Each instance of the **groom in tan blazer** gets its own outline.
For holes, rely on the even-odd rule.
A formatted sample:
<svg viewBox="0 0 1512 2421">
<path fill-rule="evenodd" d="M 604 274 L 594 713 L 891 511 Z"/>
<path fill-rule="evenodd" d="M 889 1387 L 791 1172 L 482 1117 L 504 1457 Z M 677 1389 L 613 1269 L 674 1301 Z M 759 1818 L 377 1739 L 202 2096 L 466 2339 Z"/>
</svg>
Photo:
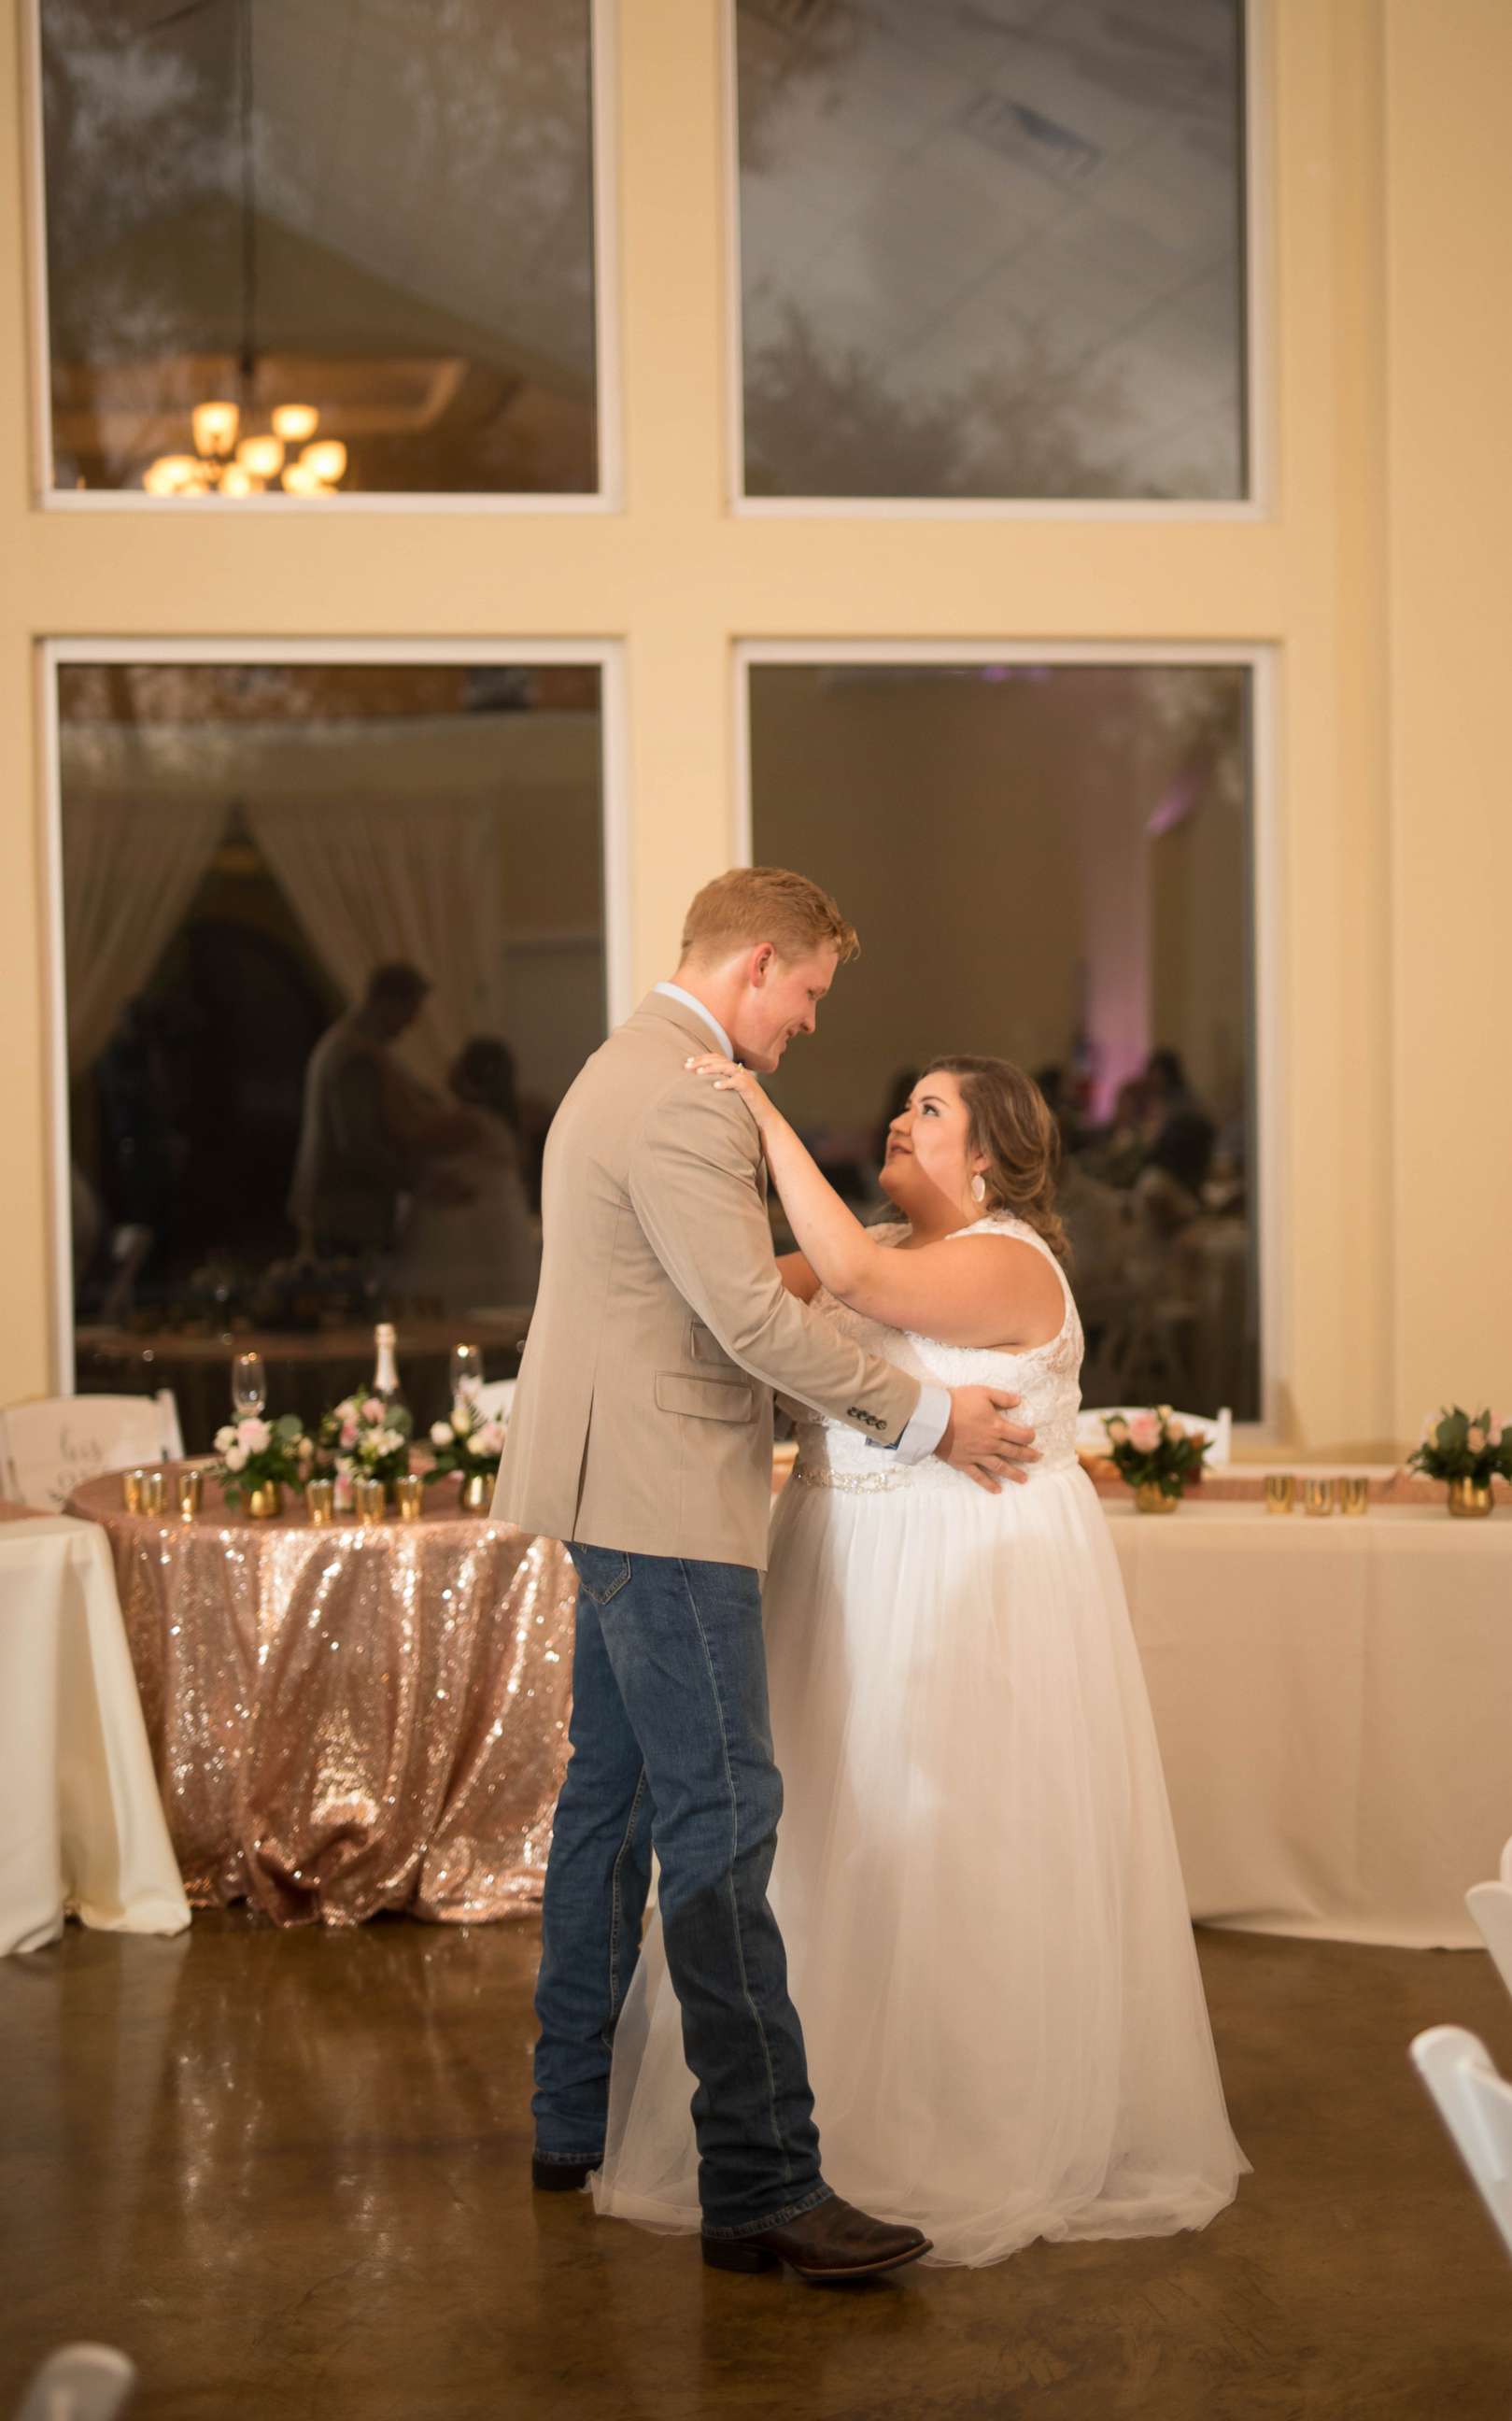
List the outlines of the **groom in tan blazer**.
<svg viewBox="0 0 1512 2421">
<path fill-rule="evenodd" d="M 745 1104 L 692 1078 L 689 1059 L 713 1046 L 768 1073 L 795 1036 L 813 1032 L 818 1006 L 857 939 L 827 894 L 794 873 L 739 868 L 706 887 L 689 910 L 679 967 L 591 1057 L 560 1106 L 545 1149 L 542 1273 L 495 1497 L 495 1514 L 569 1543 L 579 1578 L 570 1761 L 557 1809 L 546 1884 L 537 2009 L 535 2183 L 548 2189 L 581 2187 L 602 2156 L 613 2031 L 636 1962 L 654 1839 L 666 1954 L 694 2077 L 705 2261 L 727 2269 L 788 2265 L 811 2282 L 876 2274 L 928 2249 L 916 2230 L 884 2225 L 841 2202 L 822 2180 L 800 2023 L 788 1997 L 782 1943 L 766 1898 L 782 1795 L 768 1725 L 759 1577 L 767 1559 L 773 1390 L 861 1430 L 885 1459 L 938 1453 L 991 1488 L 1032 1454 L 1032 1432 L 1004 1420 L 1017 1398 L 983 1388 L 936 1389 L 865 1353 L 786 1289 L 772 1256 L 759 1135 Z"/>
</svg>

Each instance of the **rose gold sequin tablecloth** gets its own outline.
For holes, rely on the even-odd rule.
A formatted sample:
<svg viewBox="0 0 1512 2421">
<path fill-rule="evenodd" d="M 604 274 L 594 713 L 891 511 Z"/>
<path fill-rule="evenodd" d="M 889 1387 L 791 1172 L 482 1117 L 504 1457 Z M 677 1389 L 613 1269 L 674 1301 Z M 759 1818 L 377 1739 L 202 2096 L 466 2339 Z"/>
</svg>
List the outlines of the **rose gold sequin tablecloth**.
<svg viewBox="0 0 1512 2421">
<path fill-rule="evenodd" d="M 117 1474 L 82 1486 L 67 1509 L 104 1525 L 172 1840 L 191 1901 L 205 1906 L 248 1898 L 277 1924 L 356 1923 L 384 1909 L 451 1923 L 498 1918 L 538 1905 L 567 1750 L 575 1578 L 563 1548 L 490 1520 L 458 1515 L 451 1483 L 435 1491 L 436 1509 L 417 1523 L 310 1527 L 300 1509 L 273 1523 L 232 1517 L 210 1482 L 197 1520 L 126 1514 Z"/>
</svg>

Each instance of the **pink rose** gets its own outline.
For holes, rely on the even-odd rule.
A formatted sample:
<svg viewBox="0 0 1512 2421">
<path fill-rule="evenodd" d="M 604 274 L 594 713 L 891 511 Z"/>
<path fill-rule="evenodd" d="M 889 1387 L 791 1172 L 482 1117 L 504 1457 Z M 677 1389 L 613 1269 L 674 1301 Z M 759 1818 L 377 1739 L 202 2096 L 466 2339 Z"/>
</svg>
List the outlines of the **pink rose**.
<svg viewBox="0 0 1512 2421">
<path fill-rule="evenodd" d="M 1488 1442 L 1487 1431 L 1478 1425 L 1471 1425 L 1467 1433 L 1467 1448 L 1473 1455 L 1478 1455 L 1485 1450 Z"/>
<path fill-rule="evenodd" d="M 353 1421 L 344 1422 L 339 1434 L 339 1443 L 342 1447 L 349 1450 L 355 1445 L 358 1434 L 357 1424 Z"/>
<path fill-rule="evenodd" d="M 237 1442 L 249 1454 L 260 1453 L 268 1447 L 272 1438 L 271 1426 L 264 1420 L 255 1416 L 242 1419 L 237 1425 Z"/>
<path fill-rule="evenodd" d="M 376 1423 L 383 1421 L 386 1415 L 386 1408 L 382 1400 L 375 1396 L 371 1396 L 361 1405 L 361 1419 L 370 1423 Z"/>
<path fill-rule="evenodd" d="M 1504 1438 L 1506 1423 L 1506 1416 L 1499 1414 L 1492 1416 L 1488 1435 L 1489 1444 L 1493 1446 L 1500 1446 Z"/>
<path fill-rule="evenodd" d="M 482 1456 L 491 1456 L 502 1452 L 505 1431 L 502 1423 L 495 1419 L 490 1419 L 479 1429 L 474 1442 L 475 1449 Z"/>
<path fill-rule="evenodd" d="M 1130 1442 L 1137 1453 L 1146 1454 L 1155 1452 L 1161 1441 L 1161 1425 L 1158 1414 L 1152 1411 L 1135 1414 L 1130 1425 Z"/>
</svg>

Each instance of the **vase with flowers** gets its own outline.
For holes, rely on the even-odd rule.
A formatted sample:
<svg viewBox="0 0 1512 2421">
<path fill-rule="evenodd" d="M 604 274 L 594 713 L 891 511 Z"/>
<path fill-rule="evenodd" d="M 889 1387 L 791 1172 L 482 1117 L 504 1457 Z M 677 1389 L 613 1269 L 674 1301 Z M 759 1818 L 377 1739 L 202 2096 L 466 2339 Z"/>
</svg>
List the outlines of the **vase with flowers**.
<svg viewBox="0 0 1512 2421">
<path fill-rule="evenodd" d="M 1487 1410 L 1473 1414 L 1457 1405 L 1443 1407 L 1426 1422 L 1421 1442 L 1408 1460 L 1408 1467 L 1445 1483 L 1448 1512 L 1458 1518 L 1489 1517 L 1493 1506 L 1493 1480 L 1499 1476 L 1512 1481 L 1512 1422 Z"/>
<path fill-rule="evenodd" d="M 319 1429 L 319 1444 L 323 1464 L 334 1476 L 336 1507 L 349 1511 L 354 1503 L 354 1484 L 359 1478 L 381 1482 L 388 1490 L 409 1472 L 413 1421 L 403 1405 L 374 1395 L 351 1396 L 335 1404 L 323 1417 Z"/>
<path fill-rule="evenodd" d="M 297 1414 L 287 1414 L 271 1422 L 259 1415 L 248 1415 L 217 1430 L 214 1443 L 219 1460 L 211 1468 L 227 1504 L 235 1510 L 244 1507 L 250 1519 L 271 1519 L 281 1511 L 284 1487 L 301 1487 L 310 1476 L 317 1450 Z"/>
<path fill-rule="evenodd" d="M 460 1505 L 464 1511 L 487 1511 L 491 1502 L 505 1439 L 505 1423 L 478 1405 L 475 1383 L 468 1381 L 459 1389 L 447 1416 L 432 1425 L 429 1434 L 433 1457 L 429 1476 L 433 1481 L 456 1475 L 460 1477 Z"/>
<path fill-rule="evenodd" d="M 1167 1513 L 1177 1509 L 1187 1485 L 1201 1478 L 1209 1441 L 1195 1434 L 1166 1405 L 1104 1418 L 1109 1455 L 1125 1482 L 1134 1491 L 1136 1509 L 1142 1513 Z"/>
</svg>

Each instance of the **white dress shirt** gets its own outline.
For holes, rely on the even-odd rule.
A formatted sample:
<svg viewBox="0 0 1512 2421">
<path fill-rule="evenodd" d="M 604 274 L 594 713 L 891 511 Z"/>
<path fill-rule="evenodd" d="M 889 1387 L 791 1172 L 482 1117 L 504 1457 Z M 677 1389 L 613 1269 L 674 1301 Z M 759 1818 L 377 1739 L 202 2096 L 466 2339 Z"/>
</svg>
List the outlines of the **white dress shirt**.
<svg viewBox="0 0 1512 2421">
<path fill-rule="evenodd" d="M 894 1447 L 877 1449 L 896 1451 L 904 1462 L 921 1461 L 935 1451 L 949 1421 L 951 1405 L 948 1390 L 930 1382 L 921 1383 L 919 1401 Z M 682 987 L 667 979 L 657 982 L 654 990 L 694 1010 L 709 1026 L 724 1055 L 733 1060 L 736 1055 L 731 1040 L 707 1006 Z"/>
</svg>

